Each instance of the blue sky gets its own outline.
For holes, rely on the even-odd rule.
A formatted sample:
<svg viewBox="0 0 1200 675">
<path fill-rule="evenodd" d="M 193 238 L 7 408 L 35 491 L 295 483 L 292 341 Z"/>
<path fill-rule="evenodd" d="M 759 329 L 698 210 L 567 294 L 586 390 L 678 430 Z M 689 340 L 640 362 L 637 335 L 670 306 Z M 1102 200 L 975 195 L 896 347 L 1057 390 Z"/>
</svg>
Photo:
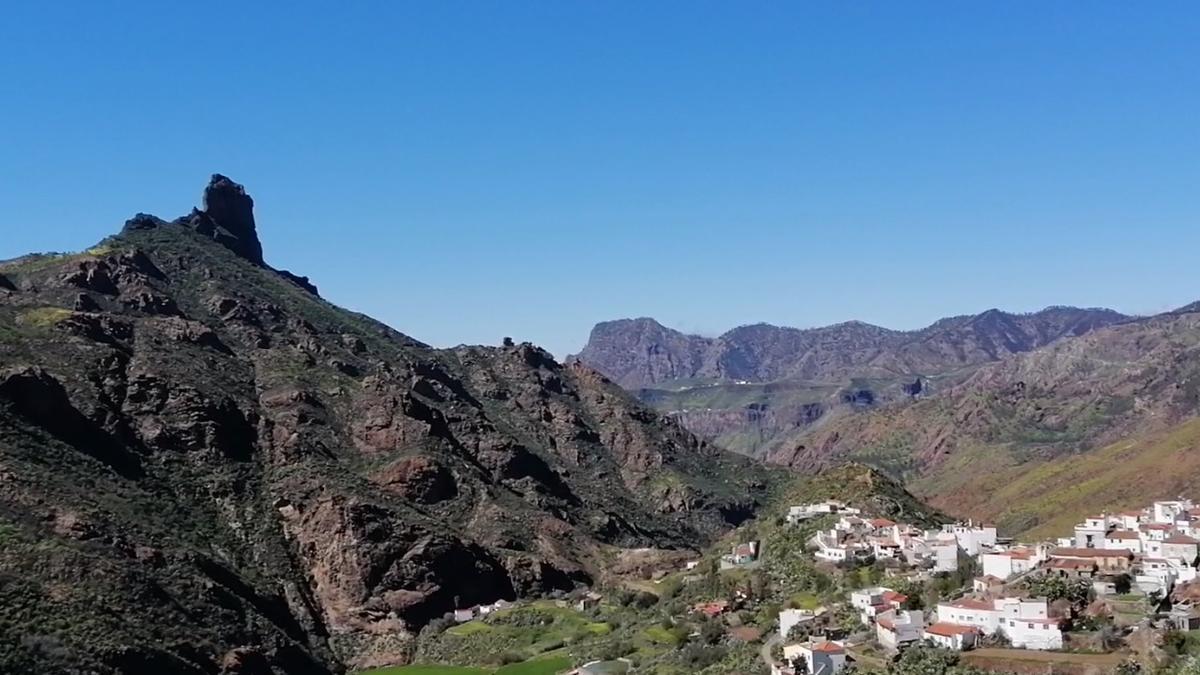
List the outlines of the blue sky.
<svg viewBox="0 0 1200 675">
<path fill-rule="evenodd" d="M 268 262 L 312 277 L 326 297 L 433 344 L 496 343 L 505 335 L 541 343 L 559 355 L 577 351 L 595 321 L 646 314 L 682 330 L 709 333 L 756 321 L 807 327 L 855 318 L 902 329 L 994 306 L 1023 312 L 1051 304 L 1104 305 L 1131 312 L 1154 312 L 1200 299 L 1196 262 L 1200 244 L 1200 10 L 1196 3 L 918 3 L 498 2 L 32 3 L 7 8 L 0 30 L 0 259 L 36 250 L 77 250 L 113 232 L 137 210 L 174 218 L 195 204 L 210 172 L 223 172 L 245 184 L 254 197 Z"/>
</svg>

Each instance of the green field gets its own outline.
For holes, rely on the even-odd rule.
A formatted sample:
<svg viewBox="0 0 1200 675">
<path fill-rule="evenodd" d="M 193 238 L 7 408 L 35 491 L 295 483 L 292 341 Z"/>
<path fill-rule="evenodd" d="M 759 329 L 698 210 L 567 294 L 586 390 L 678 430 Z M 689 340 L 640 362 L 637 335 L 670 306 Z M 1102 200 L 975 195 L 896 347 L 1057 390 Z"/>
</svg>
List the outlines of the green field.
<svg viewBox="0 0 1200 675">
<path fill-rule="evenodd" d="M 358 675 L 555 675 L 570 669 L 573 665 L 566 656 L 554 656 L 534 659 L 520 663 L 506 665 L 496 669 L 480 667 L 422 664 L 386 668 L 364 671 Z"/>
<path fill-rule="evenodd" d="M 495 671 L 490 669 L 471 667 L 417 664 L 413 665 L 377 669 L 368 671 L 363 671 L 358 675 L 492 675 Z"/>
</svg>

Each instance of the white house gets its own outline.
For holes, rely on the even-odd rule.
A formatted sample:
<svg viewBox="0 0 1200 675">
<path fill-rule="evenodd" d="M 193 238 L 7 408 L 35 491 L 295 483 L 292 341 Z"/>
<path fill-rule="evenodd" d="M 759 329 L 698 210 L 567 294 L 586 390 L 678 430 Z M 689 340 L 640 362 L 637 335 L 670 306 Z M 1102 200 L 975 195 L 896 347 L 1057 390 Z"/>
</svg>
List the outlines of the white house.
<svg viewBox="0 0 1200 675">
<path fill-rule="evenodd" d="M 1099 548 L 1112 549 L 1124 548 L 1135 553 L 1143 553 L 1143 548 L 1140 533 L 1132 530 L 1119 529 L 1106 533 L 1103 543 Z"/>
<path fill-rule="evenodd" d="M 1081 548 L 1101 548 L 1108 528 L 1108 517 L 1104 514 L 1086 518 L 1083 523 L 1076 525 L 1074 529 L 1075 537 L 1074 547 Z"/>
<path fill-rule="evenodd" d="M 977 627 L 938 622 L 924 628 L 923 637 L 934 644 L 944 648 L 959 651 L 970 649 L 977 645 L 980 637 L 980 631 Z"/>
<path fill-rule="evenodd" d="M 816 618 L 817 614 L 813 610 L 797 609 L 785 609 L 780 611 L 778 616 L 779 628 L 779 632 L 782 637 L 786 638 L 795 626 L 812 621 Z"/>
<path fill-rule="evenodd" d="M 793 506 L 789 507 L 787 518 L 788 522 L 792 523 L 827 514 L 842 514 L 857 515 L 862 512 L 858 509 L 849 507 L 840 501 L 832 500 L 817 503 Z"/>
<path fill-rule="evenodd" d="M 917 610 L 905 611 L 889 610 L 875 617 L 877 641 L 884 647 L 891 650 L 898 650 L 903 646 L 921 640 L 924 623 L 923 612 Z"/>
<path fill-rule="evenodd" d="M 1194 506 L 1190 500 L 1170 500 L 1166 501 L 1157 501 L 1152 504 L 1152 518 L 1155 523 L 1164 524 L 1173 524 L 1179 514 L 1188 512 Z"/>
<path fill-rule="evenodd" d="M 1181 534 L 1174 534 L 1165 538 L 1162 543 L 1162 554 L 1165 558 L 1183 561 L 1186 565 L 1191 565 L 1196 559 L 1200 550 L 1200 541 L 1189 536 Z"/>
<path fill-rule="evenodd" d="M 840 562 L 850 559 L 866 557 L 870 553 L 870 549 L 864 544 L 853 542 L 842 542 L 836 529 L 825 532 L 819 532 L 811 539 L 817 548 L 815 556 L 820 559 L 835 562 Z"/>
<path fill-rule="evenodd" d="M 997 577 L 1006 580 L 1016 575 L 1030 571 L 1046 557 L 1039 546 L 1038 549 L 1016 548 L 1005 551 L 985 553 L 980 556 L 983 574 Z"/>
<path fill-rule="evenodd" d="M 1063 634 L 1059 626 L 1059 620 L 1050 618 L 1036 618 L 1004 617 L 1002 629 L 1005 635 L 1009 640 L 1013 647 L 1034 650 L 1050 650 L 1063 649 Z"/>
<path fill-rule="evenodd" d="M 965 523 L 945 524 L 940 532 L 952 535 L 957 546 L 963 549 L 969 556 L 977 556 L 986 548 L 995 547 L 997 536 L 996 528 L 991 525 L 982 525 L 976 526 L 971 520 Z"/>
<path fill-rule="evenodd" d="M 1048 616 L 1048 605 L 1045 599 L 1023 599 L 1005 597 L 989 601 L 969 599 L 963 599 L 949 603 L 939 603 L 937 610 L 937 622 L 977 628 L 982 634 L 989 635 L 999 632 L 1003 633 L 1014 646 L 1029 649 L 1057 649 L 1062 647 L 1062 633 L 1058 626 L 1058 620 Z"/>
<path fill-rule="evenodd" d="M 851 592 L 850 596 L 851 606 L 859 612 L 862 623 L 869 624 L 878 616 L 890 610 L 899 610 L 908 597 L 891 589 L 884 587 L 873 587 Z"/>
<path fill-rule="evenodd" d="M 807 673 L 811 675 L 835 675 L 843 670 L 846 665 L 846 653 L 844 645 L 837 641 L 812 641 L 804 643 L 784 646 L 784 659 L 791 662 L 803 662 Z"/>
</svg>

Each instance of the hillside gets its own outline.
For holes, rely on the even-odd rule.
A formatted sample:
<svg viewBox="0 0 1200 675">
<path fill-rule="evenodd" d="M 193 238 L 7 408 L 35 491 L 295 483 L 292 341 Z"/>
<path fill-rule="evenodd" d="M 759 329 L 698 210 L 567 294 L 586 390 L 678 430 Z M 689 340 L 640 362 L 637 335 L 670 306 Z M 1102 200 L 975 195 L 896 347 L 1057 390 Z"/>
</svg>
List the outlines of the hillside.
<svg viewBox="0 0 1200 675">
<path fill-rule="evenodd" d="M 607 561 L 622 548 L 697 548 L 752 515 L 769 487 L 767 471 L 706 444 L 582 364 L 561 365 L 532 344 L 436 350 L 373 320 L 329 304 L 308 280 L 265 264 L 249 196 L 234 181 L 215 175 L 204 194 L 204 208 L 171 222 L 139 213 L 119 234 L 80 254 L 30 256 L 0 264 L 0 567 L 0 672 L 315 674 L 401 660 L 410 652 L 412 631 L 452 608 L 568 587 L 603 574 Z"/>
<path fill-rule="evenodd" d="M 818 428 L 804 430 L 778 441 L 768 454 L 771 461 L 795 467 L 816 467 L 852 459 L 867 462 L 908 478 L 918 495 L 953 513 L 995 519 L 1010 531 L 1045 533 L 1095 509 L 1175 494 L 1196 487 L 1190 457 L 1196 451 L 1195 418 L 1200 409 L 1200 314 L 1186 309 L 1098 330 L 983 367 L 960 384 L 934 397 L 854 415 L 844 415 Z M 1126 481 L 1138 486 L 1135 496 Z"/>
</svg>

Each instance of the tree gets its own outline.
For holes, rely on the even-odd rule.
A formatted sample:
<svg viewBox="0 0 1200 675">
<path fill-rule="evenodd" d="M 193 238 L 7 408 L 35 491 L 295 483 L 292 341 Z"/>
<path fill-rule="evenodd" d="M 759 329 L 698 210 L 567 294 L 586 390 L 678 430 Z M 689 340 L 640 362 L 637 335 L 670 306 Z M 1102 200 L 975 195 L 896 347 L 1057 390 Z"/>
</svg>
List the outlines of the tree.
<svg viewBox="0 0 1200 675">
<path fill-rule="evenodd" d="M 959 663 L 959 655 L 955 652 L 946 649 L 925 645 L 917 645 L 907 648 L 888 671 L 895 675 L 945 675 Z"/>
<path fill-rule="evenodd" d="M 701 641 L 705 644 L 710 645 L 718 644 L 725 632 L 724 626 L 719 621 L 712 619 L 707 619 L 701 624 L 699 632 Z"/>
</svg>

